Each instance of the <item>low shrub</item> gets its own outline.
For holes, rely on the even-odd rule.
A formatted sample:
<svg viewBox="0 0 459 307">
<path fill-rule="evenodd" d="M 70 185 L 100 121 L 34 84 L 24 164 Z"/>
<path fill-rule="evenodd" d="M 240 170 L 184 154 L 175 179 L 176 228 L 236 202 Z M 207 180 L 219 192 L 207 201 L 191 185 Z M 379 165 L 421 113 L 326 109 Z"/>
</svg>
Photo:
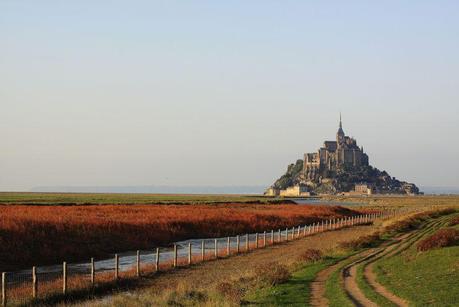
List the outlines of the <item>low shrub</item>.
<svg viewBox="0 0 459 307">
<path fill-rule="evenodd" d="M 417 251 L 427 251 L 432 249 L 455 245 L 459 240 L 459 231 L 455 229 L 451 228 L 444 229 L 440 229 L 434 234 L 421 241 L 417 245 Z"/>
<path fill-rule="evenodd" d="M 220 282 L 216 287 L 216 291 L 223 296 L 228 300 L 232 302 L 239 303 L 244 295 L 244 291 L 234 283 L 226 282 Z"/>
<path fill-rule="evenodd" d="M 321 251 L 316 249 L 308 249 L 303 253 L 299 257 L 301 261 L 311 262 L 315 262 L 321 260 L 323 257 L 323 255 Z"/>
<path fill-rule="evenodd" d="M 459 216 L 458 216 L 454 218 L 449 222 L 449 226 L 454 226 L 459 224 Z"/>
<path fill-rule="evenodd" d="M 279 284 L 286 281 L 290 278 L 290 273 L 288 269 L 285 265 L 277 263 L 278 262 L 274 262 L 266 265 L 258 266 L 255 269 L 255 274 L 258 281 L 265 284 L 272 286 Z"/>
<path fill-rule="evenodd" d="M 381 239 L 380 235 L 379 233 L 375 233 L 370 235 L 362 236 L 354 240 L 349 241 L 340 243 L 340 246 L 347 249 L 358 249 L 371 247 L 375 246 L 380 243 Z"/>
<path fill-rule="evenodd" d="M 177 306 L 192 305 L 201 304 L 207 301 L 208 298 L 207 295 L 201 292 L 193 290 L 189 290 L 182 293 L 181 291 L 174 291 L 169 294 L 166 301 L 167 306 Z"/>
</svg>

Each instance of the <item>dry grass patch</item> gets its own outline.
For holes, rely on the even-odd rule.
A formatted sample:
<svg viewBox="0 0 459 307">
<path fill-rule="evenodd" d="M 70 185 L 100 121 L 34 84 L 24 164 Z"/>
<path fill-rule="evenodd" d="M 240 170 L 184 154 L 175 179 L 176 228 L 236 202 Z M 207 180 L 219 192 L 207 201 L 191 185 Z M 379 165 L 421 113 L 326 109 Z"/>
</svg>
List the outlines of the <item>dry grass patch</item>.
<svg viewBox="0 0 459 307">
<path fill-rule="evenodd" d="M 276 262 L 272 262 L 267 264 L 257 266 L 254 271 L 257 280 L 262 284 L 273 286 L 279 284 L 288 280 L 291 275 L 286 265 Z"/>
<path fill-rule="evenodd" d="M 300 261 L 311 262 L 316 262 L 322 259 L 323 258 L 323 254 L 320 250 L 316 249 L 308 249 L 303 253 L 299 256 Z"/>
<path fill-rule="evenodd" d="M 373 234 L 362 236 L 356 239 L 341 243 L 341 247 L 348 249 L 356 250 L 359 249 L 372 247 L 376 245 L 381 242 L 381 237 L 379 233 L 373 233 Z"/>
</svg>

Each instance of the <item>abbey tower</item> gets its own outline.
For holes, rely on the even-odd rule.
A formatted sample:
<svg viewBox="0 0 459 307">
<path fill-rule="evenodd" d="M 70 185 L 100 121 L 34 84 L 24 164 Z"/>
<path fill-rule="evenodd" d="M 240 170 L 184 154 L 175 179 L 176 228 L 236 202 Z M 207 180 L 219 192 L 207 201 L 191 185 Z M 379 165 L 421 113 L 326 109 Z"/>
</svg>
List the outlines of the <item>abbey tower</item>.
<svg viewBox="0 0 459 307">
<path fill-rule="evenodd" d="M 356 140 L 345 135 L 342 126 L 341 114 L 340 116 L 339 127 L 336 136 L 336 141 L 325 141 L 323 146 L 315 153 L 304 153 L 303 174 L 304 181 L 317 181 L 323 178 L 332 177 L 339 170 L 356 168 L 369 165 L 368 155 L 363 152 L 363 147 L 359 148 Z"/>
</svg>

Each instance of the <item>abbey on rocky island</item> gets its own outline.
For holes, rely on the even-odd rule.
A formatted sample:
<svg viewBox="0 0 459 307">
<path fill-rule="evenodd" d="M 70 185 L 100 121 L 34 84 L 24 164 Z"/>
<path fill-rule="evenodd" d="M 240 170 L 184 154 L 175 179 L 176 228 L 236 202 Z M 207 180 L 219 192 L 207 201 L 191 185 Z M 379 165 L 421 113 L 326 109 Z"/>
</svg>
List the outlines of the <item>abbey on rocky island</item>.
<svg viewBox="0 0 459 307">
<path fill-rule="evenodd" d="M 385 171 L 381 171 L 373 167 L 369 163 L 369 156 L 364 152 L 363 147 L 359 147 L 355 139 L 345 135 L 342 125 L 341 114 L 340 115 L 339 128 L 336 135 L 336 141 L 325 141 L 322 147 L 316 152 L 304 154 L 304 159 L 298 161 L 294 164 L 289 165 L 286 173 L 282 176 L 267 190 L 265 194 L 273 196 L 277 195 L 286 196 L 306 196 L 312 194 L 337 194 L 341 193 L 358 194 L 371 194 L 375 193 L 394 194 L 418 194 L 419 190 L 415 184 L 397 180 L 396 178 L 392 177 Z"/>
</svg>

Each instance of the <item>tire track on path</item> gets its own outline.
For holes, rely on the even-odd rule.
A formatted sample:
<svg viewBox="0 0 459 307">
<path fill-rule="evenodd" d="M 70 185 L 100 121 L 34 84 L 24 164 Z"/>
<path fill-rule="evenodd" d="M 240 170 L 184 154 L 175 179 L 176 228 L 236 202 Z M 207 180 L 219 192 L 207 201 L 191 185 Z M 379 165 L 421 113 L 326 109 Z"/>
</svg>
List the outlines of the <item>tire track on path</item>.
<svg viewBox="0 0 459 307">
<path fill-rule="evenodd" d="M 382 253 L 384 253 L 387 249 L 391 251 L 397 248 L 402 241 L 409 236 L 408 234 L 400 237 L 384 244 L 380 247 L 372 249 L 371 252 L 367 256 L 363 257 L 343 268 L 342 273 L 343 278 L 344 282 L 344 289 L 351 300 L 356 306 L 363 306 L 374 307 L 379 306 L 365 296 L 365 295 L 359 287 L 356 279 L 357 273 L 357 266 L 378 256 Z"/>
<path fill-rule="evenodd" d="M 442 223 L 442 221 L 432 221 L 426 225 L 422 230 L 413 230 L 397 237 L 390 241 L 386 242 L 378 248 L 369 249 L 344 259 L 333 265 L 319 272 L 315 279 L 311 284 L 311 295 L 310 306 L 328 306 L 329 302 L 325 295 L 326 290 L 325 285 L 331 274 L 343 266 L 343 262 L 351 260 L 353 262 L 342 269 L 345 291 L 355 306 L 378 306 L 366 297 L 358 286 L 356 279 L 356 270 L 357 266 L 365 262 L 373 262 L 380 259 L 385 256 L 392 256 L 408 248 L 426 233 Z M 391 301 L 400 306 L 409 306 L 406 302 L 388 290 L 384 288 L 385 291 L 377 292 Z M 392 301 L 398 299 L 397 302 Z"/>
<path fill-rule="evenodd" d="M 442 220 L 433 222 L 422 230 L 419 234 L 416 234 L 412 236 L 407 238 L 401 242 L 398 244 L 398 248 L 394 248 L 371 259 L 365 264 L 364 271 L 364 277 L 366 282 L 372 287 L 375 292 L 384 297 L 388 300 L 397 305 L 403 307 L 408 307 L 409 303 L 405 300 L 397 296 L 381 284 L 377 282 L 376 275 L 373 270 L 375 262 L 384 258 L 389 258 L 407 249 L 411 246 L 426 234 L 432 230 L 441 227 L 445 222 L 443 218 Z M 402 245 L 403 241 L 408 242 Z"/>
</svg>

